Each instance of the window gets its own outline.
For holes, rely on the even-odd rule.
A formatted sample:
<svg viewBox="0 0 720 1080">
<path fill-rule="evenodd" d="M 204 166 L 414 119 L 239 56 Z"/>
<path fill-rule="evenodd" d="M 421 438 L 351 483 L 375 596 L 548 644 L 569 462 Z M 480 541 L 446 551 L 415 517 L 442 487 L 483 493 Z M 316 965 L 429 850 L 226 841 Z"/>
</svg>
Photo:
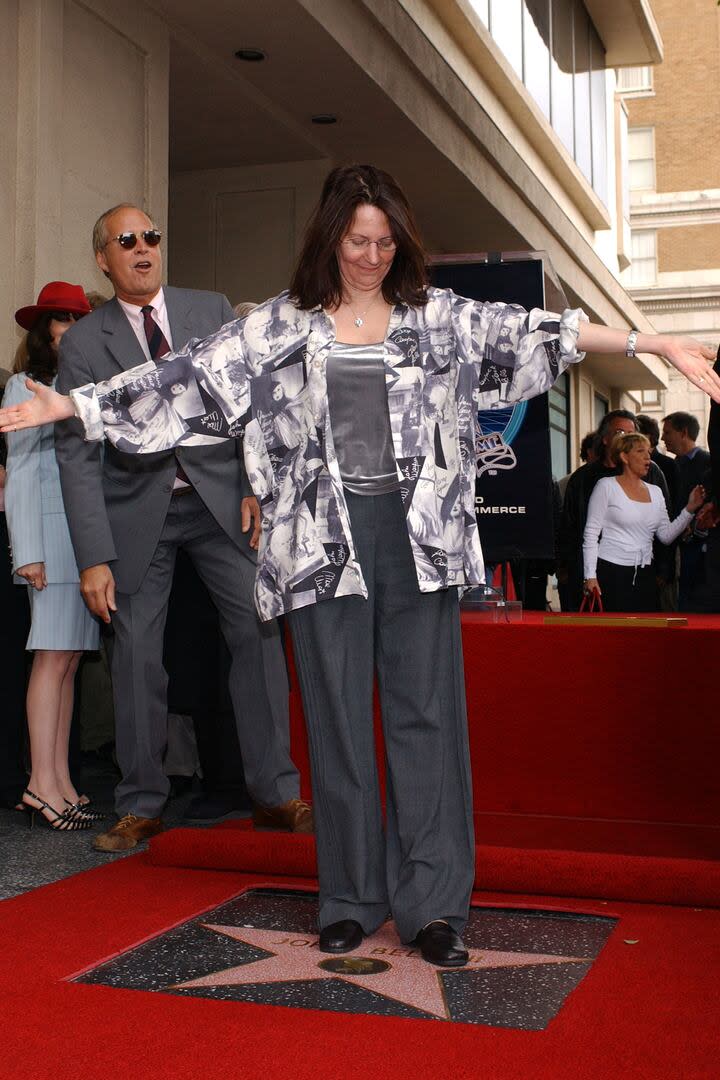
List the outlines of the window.
<svg viewBox="0 0 720 1080">
<path fill-rule="evenodd" d="M 569 384 L 567 372 L 558 377 L 548 395 L 552 476 L 557 479 L 565 476 L 570 469 L 570 444 L 569 421 Z"/>
<path fill-rule="evenodd" d="M 591 65 L 590 42 L 590 20 L 584 7 L 580 0 L 575 0 L 574 21 L 574 130 L 575 160 L 588 181 L 592 184 L 592 147 L 591 94 L 590 79 Z"/>
<path fill-rule="evenodd" d="M 618 69 L 618 89 L 621 93 L 628 94 L 633 93 L 644 94 L 653 93 L 653 69 L 649 65 L 639 67 L 628 67 Z"/>
<path fill-rule="evenodd" d="M 550 119 L 550 8 L 548 0 L 525 0 L 523 29 L 524 69 L 524 83 L 533 98 L 541 108 L 546 118 Z"/>
<path fill-rule="evenodd" d="M 570 154 L 574 156 L 574 98 L 573 89 L 574 67 L 573 42 L 573 6 L 554 3 L 552 9 L 551 39 L 552 45 L 551 74 L 551 121 L 553 127 Z"/>
<path fill-rule="evenodd" d="M 654 285 L 657 279 L 657 238 L 655 230 L 636 230 L 631 232 L 631 253 L 630 286 Z"/>
<path fill-rule="evenodd" d="M 607 146 L 608 124 L 607 114 L 605 52 L 601 40 L 592 24 L 590 29 L 591 51 L 591 114 L 592 136 L 592 181 L 594 189 L 604 204 L 608 205 L 608 167 Z"/>
<path fill-rule="evenodd" d="M 628 129 L 629 186 L 631 191 L 655 191 L 655 161 L 654 128 L 650 127 Z"/>
<path fill-rule="evenodd" d="M 491 0 L 490 7 L 490 28 L 493 37 L 504 54 L 521 80 L 523 76 L 523 33 L 522 29 L 523 15 L 523 6 L 521 0 Z"/>
<path fill-rule="evenodd" d="M 489 0 L 470 0 L 471 4 L 487 27 L 489 21 L 488 16 L 488 6 Z"/>
<path fill-rule="evenodd" d="M 603 202 L 608 205 L 606 85 L 605 49 L 585 6 L 587 0 L 468 0 L 472 7 L 489 30 L 493 39 L 550 123 L 556 134 Z"/>
<path fill-rule="evenodd" d="M 488 0 L 470 0 L 472 6 L 486 27 L 489 21 L 488 14 Z"/>
<path fill-rule="evenodd" d="M 608 400 L 600 395 L 599 393 L 595 392 L 593 401 L 594 409 L 594 414 L 595 430 L 598 429 L 602 420 L 609 410 L 609 405 Z"/>
<path fill-rule="evenodd" d="M 629 229 L 630 221 L 630 197 L 629 174 L 628 122 L 627 109 L 620 103 L 620 107 L 616 108 L 616 116 L 618 128 L 619 148 L 617 162 L 620 173 L 621 195 L 621 205 L 618 209 L 622 219 Z"/>
<path fill-rule="evenodd" d="M 660 407 L 661 403 L 660 398 L 660 391 L 656 389 L 650 390 L 641 390 L 641 401 L 643 407 Z"/>
</svg>

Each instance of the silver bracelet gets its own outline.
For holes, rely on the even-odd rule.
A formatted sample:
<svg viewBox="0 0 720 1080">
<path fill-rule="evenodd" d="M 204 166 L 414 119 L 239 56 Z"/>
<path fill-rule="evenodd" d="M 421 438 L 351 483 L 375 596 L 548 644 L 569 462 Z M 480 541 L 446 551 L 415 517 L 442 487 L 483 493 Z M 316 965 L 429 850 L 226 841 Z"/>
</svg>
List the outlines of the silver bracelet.
<svg viewBox="0 0 720 1080">
<path fill-rule="evenodd" d="M 631 359 L 636 357 L 636 344 L 639 332 L 637 329 L 631 329 L 628 335 L 625 353 L 626 357 Z"/>
</svg>

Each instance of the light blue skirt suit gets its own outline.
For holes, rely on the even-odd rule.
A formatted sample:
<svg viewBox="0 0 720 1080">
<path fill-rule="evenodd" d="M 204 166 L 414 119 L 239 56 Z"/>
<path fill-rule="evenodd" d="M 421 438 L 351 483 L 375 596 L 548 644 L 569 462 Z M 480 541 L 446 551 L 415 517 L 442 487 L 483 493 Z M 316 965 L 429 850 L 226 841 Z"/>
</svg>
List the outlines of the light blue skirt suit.
<svg viewBox="0 0 720 1080">
<path fill-rule="evenodd" d="M 14 570 L 31 563 L 44 563 L 48 585 L 38 592 L 16 575 L 15 583 L 28 587 L 32 621 L 26 648 L 30 650 L 96 650 L 99 644 L 99 624 L 84 604 L 79 589 L 79 576 L 66 519 L 54 446 L 53 425 L 7 433 L 7 479 L 5 493 L 6 516 L 11 545 L 12 565 Z M 5 390 L 3 405 L 11 406 L 31 398 L 25 385 L 26 373 L 10 377 Z"/>
</svg>

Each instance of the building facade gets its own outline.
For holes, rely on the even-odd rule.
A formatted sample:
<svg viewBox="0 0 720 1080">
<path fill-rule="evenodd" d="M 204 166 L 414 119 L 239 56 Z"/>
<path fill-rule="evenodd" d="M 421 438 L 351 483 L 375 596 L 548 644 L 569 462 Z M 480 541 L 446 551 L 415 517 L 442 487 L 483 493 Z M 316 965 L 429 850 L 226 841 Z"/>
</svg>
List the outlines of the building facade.
<svg viewBox="0 0 720 1080">
<path fill-rule="evenodd" d="M 622 278 L 640 309 L 660 332 L 692 335 L 715 347 L 720 339 L 720 152 L 717 147 L 717 133 L 720 129 L 720 9 L 715 0 L 687 0 L 682 5 L 670 0 L 654 0 L 653 7 L 665 44 L 665 62 L 657 67 L 642 67 L 620 72 L 620 85 L 628 115 L 629 192 L 632 254 L 632 265 Z M 672 411 L 683 410 L 697 415 L 701 422 L 701 442 L 704 446 L 710 400 L 673 372 L 665 389 L 644 389 L 637 394 L 643 411 L 660 419 Z"/>
<path fill-rule="evenodd" d="M 4 366 L 9 366 L 17 341 L 12 312 L 33 299 L 43 282 L 59 277 L 104 289 L 90 250 L 91 225 L 101 211 L 120 201 L 137 201 L 167 230 L 168 274 L 173 284 L 220 289 L 233 301 L 260 299 L 284 288 L 323 175 L 341 161 L 372 161 L 396 175 L 416 208 L 430 250 L 439 254 L 530 250 L 545 252 L 571 306 L 581 305 L 596 322 L 651 330 L 651 321 L 619 279 L 630 257 L 629 225 L 615 166 L 624 153 L 625 115 L 615 93 L 615 68 L 658 64 L 664 49 L 649 0 L 365 0 L 208 0 L 201 6 L 193 0 L 4 0 L 0 44 L 0 122 L 10 153 L 0 156 L 0 223 L 8 243 L 0 274 Z M 667 392 L 668 366 L 652 356 L 633 364 L 592 355 L 553 391 L 554 469 L 559 475 L 576 463 L 574 449 L 602 411 L 625 404 L 639 391 Z"/>
</svg>

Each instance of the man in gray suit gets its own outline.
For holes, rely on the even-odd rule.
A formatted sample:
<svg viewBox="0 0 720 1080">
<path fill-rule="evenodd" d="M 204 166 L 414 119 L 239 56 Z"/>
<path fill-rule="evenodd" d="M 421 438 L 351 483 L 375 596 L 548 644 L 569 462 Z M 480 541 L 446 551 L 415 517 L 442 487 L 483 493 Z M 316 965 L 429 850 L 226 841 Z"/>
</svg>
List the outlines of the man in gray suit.
<svg viewBox="0 0 720 1080">
<path fill-rule="evenodd" d="M 162 829 L 161 814 L 170 788 L 161 764 L 167 738 L 166 674 L 162 664 L 163 635 L 176 551 L 184 547 L 213 598 L 232 658 L 230 687 L 248 788 L 255 803 L 255 823 L 306 832 L 312 829 L 311 809 L 299 799 L 299 777 L 289 755 L 288 687 L 277 624 L 261 624 L 253 606 L 254 548 L 259 534 L 259 509 L 247 486 L 237 440 L 149 455 L 127 455 L 110 446 L 84 441 L 79 421 L 70 420 L 56 426 L 56 450 L 66 511 L 80 575 L 80 589 L 90 610 L 115 629 L 112 665 L 117 754 L 122 777 L 115 794 L 119 822 L 96 838 L 95 847 L 106 852 L 125 850 Z M 182 347 L 191 337 L 204 338 L 234 317 L 227 299 L 216 293 L 162 287 L 160 236 L 149 217 L 137 207 L 125 203 L 104 213 L 96 224 L 92 237 L 97 263 L 113 285 L 115 297 L 66 333 L 61 350 L 57 388 L 64 393 L 89 381 L 96 382 Z"/>
</svg>

